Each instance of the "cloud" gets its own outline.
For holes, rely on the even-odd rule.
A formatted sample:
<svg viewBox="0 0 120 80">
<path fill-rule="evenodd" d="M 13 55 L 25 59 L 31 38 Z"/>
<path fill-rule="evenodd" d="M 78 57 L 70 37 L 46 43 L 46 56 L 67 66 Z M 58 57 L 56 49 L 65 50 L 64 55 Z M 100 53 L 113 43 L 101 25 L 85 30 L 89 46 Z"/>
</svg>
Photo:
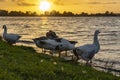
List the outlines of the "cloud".
<svg viewBox="0 0 120 80">
<path fill-rule="evenodd" d="M 17 5 L 22 6 L 36 6 L 38 4 L 33 4 L 25 2 L 18 2 Z"/>
<path fill-rule="evenodd" d="M 67 1 L 61 0 L 52 0 L 52 2 L 56 5 L 64 6 L 73 5 L 78 5 L 80 3 L 74 0 L 65 0 Z"/>
<path fill-rule="evenodd" d="M 63 1 L 61 0 L 52 0 L 53 3 L 57 5 L 64 5 Z"/>
<path fill-rule="evenodd" d="M 15 3 L 19 6 L 36 6 L 37 4 L 30 3 L 25 1 L 26 0 L 10 0 Z"/>
<path fill-rule="evenodd" d="M 119 0 L 115 1 L 110 0 L 108 1 L 109 0 L 105 1 L 98 1 L 92 0 L 94 1 L 90 0 L 92 1 L 88 0 L 84 1 L 78 0 L 80 1 L 71 0 L 69 1 L 65 0 L 67 1 L 61 0 L 51 0 L 54 4 L 63 6 L 66 5 L 75 5 L 88 4 L 96 5 L 97 4 L 120 4 L 120 1 Z"/>
<path fill-rule="evenodd" d="M 103 4 L 100 2 L 89 2 L 86 4 Z"/>
<path fill-rule="evenodd" d="M 67 1 L 61 0 L 47 0 L 54 3 L 53 4 L 57 5 L 60 6 L 58 5 L 63 6 L 75 5 L 88 4 L 94 5 L 99 4 L 120 4 L 120 1 L 118 0 L 114 1 L 116 0 L 113 1 L 111 0 L 107 1 L 109 0 L 102 1 L 94 0 L 84 0 L 86 1 L 82 0 L 84 1 L 80 0 L 76 1 L 77 0 L 65 0 Z M 31 3 L 31 0 L 10 0 L 12 2 L 18 5 L 19 6 L 36 6 L 39 4 L 35 2 L 37 1 L 37 0 L 33 1 L 35 3 Z M 1 0 L 0 1 L 0 2 L 7 1 L 9 0 Z M 38 0 L 38 1 L 42 1 L 40 0 Z"/>
<path fill-rule="evenodd" d="M 87 2 L 87 4 L 119 4 L 120 2 Z"/>
<path fill-rule="evenodd" d="M 26 0 L 10 0 L 13 2 L 24 2 Z"/>
<path fill-rule="evenodd" d="M 3 2 L 7 0 L 5 0 L 0 0 L 0 2 Z"/>
<path fill-rule="evenodd" d="M 103 3 L 106 4 L 119 4 L 120 2 L 109 2 L 107 3 Z"/>
</svg>

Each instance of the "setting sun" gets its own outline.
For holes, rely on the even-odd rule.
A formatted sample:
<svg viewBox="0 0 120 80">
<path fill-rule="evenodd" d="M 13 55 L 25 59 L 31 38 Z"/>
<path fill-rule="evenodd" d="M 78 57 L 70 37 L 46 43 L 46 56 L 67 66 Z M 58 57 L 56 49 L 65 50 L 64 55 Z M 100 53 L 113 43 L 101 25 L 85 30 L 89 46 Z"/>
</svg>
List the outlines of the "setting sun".
<svg viewBox="0 0 120 80">
<path fill-rule="evenodd" d="M 41 3 L 40 1 L 39 9 L 43 11 L 48 11 L 49 10 L 51 6 L 50 2 L 46 1 L 42 1 Z"/>
</svg>

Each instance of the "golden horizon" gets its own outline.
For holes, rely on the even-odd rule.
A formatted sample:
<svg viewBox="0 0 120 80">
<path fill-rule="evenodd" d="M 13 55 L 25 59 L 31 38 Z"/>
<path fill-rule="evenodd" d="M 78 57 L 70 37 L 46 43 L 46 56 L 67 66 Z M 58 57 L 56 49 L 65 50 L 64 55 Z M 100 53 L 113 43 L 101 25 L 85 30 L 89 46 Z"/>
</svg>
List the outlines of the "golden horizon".
<svg viewBox="0 0 120 80">
<path fill-rule="evenodd" d="M 108 11 L 116 13 L 120 13 L 120 8 L 119 10 L 120 5 L 118 4 L 120 4 L 119 0 L 103 0 L 105 1 L 93 0 L 92 1 L 86 0 L 83 1 L 79 0 L 78 1 L 72 0 L 68 0 L 70 1 L 66 0 L 66 1 L 62 0 L 58 1 L 59 0 L 22 0 L 24 1 L 16 0 L 0 0 L 0 9 L 11 11 L 23 11 L 21 12 L 29 11 L 34 12 L 41 13 L 45 11 L 50 11 L 54 10 L 58 11 L 62 13 L 64 11 L 69 11 L 75 13 L 79 13 L 83 12 L 90 13 L 105 13 L 103 12 Z M 42 2 L 48 2 L 44 4 L 39 4 Z M 46 5 L 47 3 L 47 7 Z M 40 6 L 41 5 L 43 6 Z"/>
</svg>

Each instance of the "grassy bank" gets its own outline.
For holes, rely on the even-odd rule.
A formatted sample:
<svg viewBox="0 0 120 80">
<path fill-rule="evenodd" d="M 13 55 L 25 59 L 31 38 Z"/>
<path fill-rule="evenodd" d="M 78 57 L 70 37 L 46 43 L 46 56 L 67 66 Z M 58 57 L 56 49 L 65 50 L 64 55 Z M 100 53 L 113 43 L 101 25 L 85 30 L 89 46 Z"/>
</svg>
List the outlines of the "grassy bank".
<svg viewBox="0 0 120 80">
<path fill-rule="evenodd" d="M 0 41 L 0 80 L 120 80 L 120 77 L 116 77 L 111 74 L 103 72 L 98 71 L 90 67 L 83 65 L 79 65 L 78 63 L 74 62 L 69 62 L 62 59 L 57 58 L 43 54 L 39 54 L 35 52 L 33 48 L 29 47 L 19 46 L 11 46 L 4 42 Z"/>
</svg>

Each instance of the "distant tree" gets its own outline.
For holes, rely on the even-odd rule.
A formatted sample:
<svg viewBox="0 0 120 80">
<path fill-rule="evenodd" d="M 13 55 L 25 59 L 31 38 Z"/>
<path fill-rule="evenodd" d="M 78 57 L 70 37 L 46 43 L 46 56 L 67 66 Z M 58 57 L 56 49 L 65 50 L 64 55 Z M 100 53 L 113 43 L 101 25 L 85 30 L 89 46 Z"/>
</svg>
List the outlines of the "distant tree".
<svg viewBox="0 0 120 80">
<path fill-rule="evenodd" d="M 88 16 L 88 14 L 89 13 L 81 12 L 80 16 Z"/>
<path fill-rule="evenodd" d="M 105 14 L 106 15 L 110 14 L 109 11 L 106 11 Z"/>
<path fill-rule="evenodd" d="M 63 13 L 58 12 L 60 11 L 53 10 L 52 11 L 48 12 L 50 11 L 45 11 L 44 14 L 39 15 L 42 16 L 120 16 L 120 13 L 117 13 L 106 11 L 103 13 L 96 13 L 92 14 L 94 13 L 89 14 L 84 12 L 82 12 L 79 14 L 75 14 L 71 12 L 64 11 Z M 0 16 L 39 16 L 36 12 L 26 11 L 25 13 L 21 11 L 12 11 L 8 12 L 7 10 L 1 10 L 0 8 Z"/>
<path fill-rule="evenodd" d="M 73 16 L 75 15 L 71 12 L 68 12 L 64 11 L 62 15 L 65 16 Z"/>
<path fill-rule="evenodd" d="M 8 14 L 11 16 L 24 16 L 26 14 L 20 11 L 12 11 Z"/>
<path fill-rule="evenodd" d="M 32 16 L 37 16 L 37 13 L 36 12 L 32 12 L 31 15 Z"/>
<path fill-rule="evenodd" d="M 32 15 L 31 14 L 31 11 L 26 11 L 25 15 L 28 16 Z"/>
<path fill-rule="evenodd" d="M 62 14 L 58 11 L 54 10 L 50 12 L 50 15 L 53 16 L 60 16 Z"/>
<path fill-rule="evenodd" d="M 50 14 L 50 12 L 49 11 L 45 11 L 44 14 L 45 16 L 49 16 Z"/>
<path fill-rule="evenodd" d="M 118 15 L 112 12 L 110 12 L 110 15 L 112 16 L 116 16 Z"/>
<path fill-rule="evenodd" d="M 8 11 L 6 10 L 0 10 L 0 16 L 7 16 L 8 15 Z"/>
</svg>

